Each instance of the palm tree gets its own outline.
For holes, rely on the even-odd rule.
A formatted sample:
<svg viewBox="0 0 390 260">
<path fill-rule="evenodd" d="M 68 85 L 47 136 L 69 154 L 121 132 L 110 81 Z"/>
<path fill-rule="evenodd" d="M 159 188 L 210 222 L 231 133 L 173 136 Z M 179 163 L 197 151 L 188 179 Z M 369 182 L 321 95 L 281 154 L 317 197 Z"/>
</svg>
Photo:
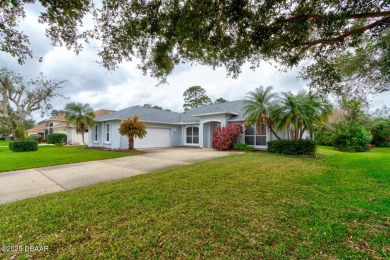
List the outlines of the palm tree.
<svg viewBox="0 0 390 260">
<path fill-rule="evenodd" d="M 72 102 L 73 103 L 68 103 L 65 107 L 64 112 L 65 110 L 65 118 L 68 126 L 69 125 L 74 125 L 76 129 L 76 133 L 82 135 L 82 140 L 85 146 L 84 134 L 86 129 L 94 125 L 95 124 L 94 120 L 95 116 L 95 114 L 92 108 L 89 104 L 85 104 Z"/>
<path fill-rule="evenodd" d="M 307 97 L 307 103 L 309 107 L 306 112 L 308 120 L 301 132 L 300 137 L 302 140 L 302 136 L 305 130 L 309 131 L 312 138 L 313 134 L 313 133 L 315 129 L 320 127 L 327 121 L 333 110 L 331 104 L 325 99 L 321 99 L 315 96 L 308 94 Z"/>
<path fill-rule="evenodd" d="M 146 127 L 144 123 L 137 120 L 139 119 L 138 115 L 134 115 L 133 118 L 129 118 L 125 120 L 124 120 L 120 123 L 119 132 L 122 135 L 126 135 L 128 138 L 128 145 L 129 143 L 128 149 L 133 151 L 134 147 L 134 138 L 138 138 L 142 139 L 147 134 Z"/>
<path fill-rule="evenodd" d="M 264 86 L 257 87 L 254 91 L 250 91 L 244 101 L 244 116 L 246 117 L 245 124 L 247 125 L 252 124 L 256 124 L 257 129 L 259 129 L 261 124 L 265 124 L 274 135 L 276 138 L 281 139 L 274 130 L 274 123 L 272 114 L 275 109 L 276 105 L 274 101 L 278 96 L 276 93 L 272 93 L 272 87 L 270 86 L 264 90 Z"/>
<path fill-rule="evenodd" d="M 282 98 L 278 100 L 278 105 L 274 114 L 277 115 L 272 119 L 277 122 L 276 129 L 284 129 L 287 133 L 288 139 L 301 139 L 305 131 L 314 132 L 314 127 L 320 125 L 328 116 L 330 112 L 330 106 L 327 102 L 323 101 L 318 98 L 308 94 L 304 91 L 300 91 L 296 96 L 290 92 L 286 92 L 282 93 Z"/>
</svg>

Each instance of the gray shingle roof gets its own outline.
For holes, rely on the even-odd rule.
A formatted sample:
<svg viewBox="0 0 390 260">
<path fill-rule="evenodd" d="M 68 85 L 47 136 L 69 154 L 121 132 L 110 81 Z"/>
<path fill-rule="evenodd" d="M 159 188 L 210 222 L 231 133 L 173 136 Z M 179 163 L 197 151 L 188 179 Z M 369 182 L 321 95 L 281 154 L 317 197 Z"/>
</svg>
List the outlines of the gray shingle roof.
<svg viewBox="0 0 390 260">
<path fill-rule="evenodd" d="M 115 120 L 121 120 L 126 119 L 135 115 L 139 116 L 140 120 L 145 121 L 153 122 L 170 123 L 180 123 L 180 113 L 162 110 L 151 108 L 147 108 L 139 106 L 133 106 L 116 112 L 114 112 L 101 117 L 96 118 L 95 121 L 99 122 Z"/>
<path fill-rule="evenodd" d="M 243 106 L 243 100 L 238 100 L 240 101 L 235 101 L 217 104 L 206 105 L 186 111 L 181 113 L 150 108 L 146 108 L 141 106 L 134 106 L 115 112 L 96 118 L 95 121 L 99 122 L 117 120 L 122 120 L 133 116 L 138 115 L 142 121 L 150 122 L 171 123 L 175 124 L 184 123 L 188 123 L 199 122 L 199 118 L 195 115 L 218 113 L 225 112 L 232 114 L 232 117 L 228 120 L 238 121 L 243 120 L 243 114 L 242 110 Z"/>
<path fill-rule="evenodd" d="M 239 101 L 234 101 L 223 103 L 213 104 L 209 105 L 205 105 L 195 108 L 191 109 L 183 113 L 190 116 L 215 113 L 225 112 L 233 114 L 237 114 L 238 115 L 234 115 L 228 120 L 243 120 L 243 100 L 237 100 Z"/>
</svg>

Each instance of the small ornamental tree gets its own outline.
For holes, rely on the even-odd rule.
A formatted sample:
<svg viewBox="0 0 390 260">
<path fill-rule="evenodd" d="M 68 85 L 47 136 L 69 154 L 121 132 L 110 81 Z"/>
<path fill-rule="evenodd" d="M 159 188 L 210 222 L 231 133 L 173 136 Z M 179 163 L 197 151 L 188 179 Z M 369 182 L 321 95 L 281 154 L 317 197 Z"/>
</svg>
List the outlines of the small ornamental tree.
<svg viewBox="0 0 390 260">
<path fill-rule="evenodd" d="M 70 103 L 66 104 L 64 111 L 65 111 L 65 118 L 68 126 L 69 125 L 74 125 L 76 130 L 76 133 L 82 135 L 82 141 L 84 145 L 86 145 L 84 135 L 85 131 L 90 127 L 91 127 L 95 124 L 94 119 L 96 115 L 95 114 L 92 108 L 88 103 L 86 104 L 71 102 L 73 103 Z"/>
<path fill-rule="evenodd" d="M 235 143 L 236 144 L 239 137 L 243 130 L 241 125 L 239 124 L 230 124 L 228 125 L 223 127 L 219 127 L 214 130 L 213 134 L 212 143 L 212 147 L 217 150 L 228 150 L 234 147 Z"/>
<path fill-rule="evenodd" d="M 135 115 L 131 118 L 127 118 L 129 119 L 124 120 L 120 123 L 119 132 L 122 135 L 126 135 L 128 138 L 129 147 L 127 148 L 130 150 L 134 150 L 134 138 L 138 138 L 142 139 L 147 134 L 146 127 L 144 123 L 137 120 L 139 119 L 138 115 Z"/>
</svg>

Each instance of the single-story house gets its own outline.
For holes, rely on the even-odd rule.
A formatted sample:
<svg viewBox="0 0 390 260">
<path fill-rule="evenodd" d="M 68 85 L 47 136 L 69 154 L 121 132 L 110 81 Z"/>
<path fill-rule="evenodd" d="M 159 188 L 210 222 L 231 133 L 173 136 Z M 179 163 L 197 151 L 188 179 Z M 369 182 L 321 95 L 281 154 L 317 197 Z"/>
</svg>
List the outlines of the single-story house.
<svg viewBox="0 0 390 260">
<path fill-rule="evenodd" d="M 63 133 L 67 135 L 67 142 L 70 144 L 82 144 L 82 134 L 77 134 L 75 126 L 71 125 L 67 125 L 66 120 L 64 114 L 59 116 L 53 117 L 38 125 L 37 125 L 30 129 L 26 131 L 26 136 L 39 134 L 45 139 L 47 134 L 56 133 Z M 115 111 L 112 110 L 100 109 L 101 110 L 94 111 L 96 116 L 96 117 L 100 117 Z M 88 143 L 88 133 L 89 129 L 87 129 L 85 136 L 85 142 Z"/>
<path fill-rule="evenodd" d="M 231 123 L 237 123 L 242 124 L 245 119 L 243 113 L 243 100 L 239 100 L 230 102 L 206 105 L 183 112 L 174 112 L 139 106 L 134 106 L 115 112 L 110 113 L 95 119 L 96 124 L 89 131 L 88 145 L 92 147 L 103 147 L 113 149 L 128 149 L 128 138 L 119 134 L 119 125 L 122 120 L 138 115 L 140 120 L 146 124 L 147 135 L 142 139 L 135 138 L 135 148 L 148 148 L 186 146 L 191 146 L 203 148 L 212 148 L 212 134 L 215 129 L 220 126 L 224 126 Z M 277 139 L 264 124 L 259 130 L 252 126 L 244 127 L 244 132 L 241 136 L 240 142 L 253 146 L 258 149 L 266 149 L 268 141 Z M 283 138 L 284 136 L 283 131 L 277 134 Z"/>
</svg>

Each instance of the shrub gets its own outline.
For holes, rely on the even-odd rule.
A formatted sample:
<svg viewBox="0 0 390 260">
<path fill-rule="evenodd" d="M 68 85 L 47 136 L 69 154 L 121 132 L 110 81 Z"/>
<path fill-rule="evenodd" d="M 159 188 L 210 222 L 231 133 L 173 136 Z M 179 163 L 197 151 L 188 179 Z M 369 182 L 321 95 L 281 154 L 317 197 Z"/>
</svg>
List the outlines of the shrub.
<svg viewBox="0 0 390 260">
<path fill-rule="evenodd" d="M 38 149 L 38 142 L 34 140 L 23 140 L 21 141 L 14 141 L 9 143 L 9 148 L 14 152 L 22 152 L 33 151 L 37 151 Z"/>
<path fill-rule="evenodd" d="M 233 148 L 237 141 L 239 136 L 242 132 L 242 128 L 241 124 L 230 124 L 228 125 L 223 127 L 219 127 L 214 130 L 213 134 L 212 143 L 212 147 L 217 150 L 227 150 Z"/>
<path fill-rule="evenodd" d="M 341 151 L 350 151 L 361 152 L 370 150 L 370 147 L 368 145 L 371 141 L 372 137 L 368 131 L 362 126 L 355 124 L 351 125 L 340 125 L 337 131 L 335 141 L 335 147 Z"/>
<path fill-rule="evenodd" d="M 315 132 L 315 137 L 314 139 L 318 145 L 331 146 L 335 145 L 334 144 L 335 136 L 335 132 L 324 127 L 321 128 Z"/>
<path fill-rule="evenodd" d="M 6 139 L 7 138 L 1 137 L 0 136 L 0 141 L 5 141 Z"/>
<path fill-rule="evenodd" d="M 390 119 L 384 119 L 377 122 L 376 122 L 371 131 L 372 137 L 372 139 L 371 143 L 376 146 L 381 147 L 388 147 L 390 143 Z"/>
<path fill-rule="evenodd" d="M 38 142 L 38 143 L 42 142 L 42 138 L 43 140 L 42 136 L 38 135 L 31 135 L 27 137 L 26 140 L 34 140 Z"/>
<path fill-rule="evenodd" d="M 48 134 L 46 137 L 47 143 L 49 144 L 53 144 L 57 145 L 66 144 L 67 142 L 67 138 L 66 134 L 58 133 L 54 133 L 52 134 Z"/>
<path fill-rule="evenodd" d="M 240 150 L 249 151 L 253 151 L 254 149 L 254 147 L 246 144 L 240 143 L 235 145 L 235 149 Z"/>
<path fill-rule="evenodd" d="M 269 141 L 267 144 L 267 149 L 269 152 L 285 154 L 290 155 L 314 155 L 316 150 L 316 145 L 315 141 L 309 139 L 305 139 L 303 140 L 277 140 Z"/>
</svg>

